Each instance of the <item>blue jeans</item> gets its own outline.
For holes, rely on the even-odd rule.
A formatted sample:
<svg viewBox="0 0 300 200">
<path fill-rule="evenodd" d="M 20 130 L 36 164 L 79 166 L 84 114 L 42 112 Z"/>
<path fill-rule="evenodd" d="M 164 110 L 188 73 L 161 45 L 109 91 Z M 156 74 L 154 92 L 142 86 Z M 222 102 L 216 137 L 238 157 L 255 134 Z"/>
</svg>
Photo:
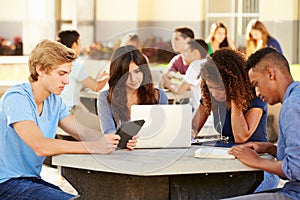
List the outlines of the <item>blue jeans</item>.
<svg viewBox="0 0 300 200">
<path fill-rule="evenodd" d="M 266 172 L 264 172 L 264 179 L 261 183 L 256 189 L 254 192 L 254 193 L 263 191 L 272 189 L 276 188 L 278 184 L 280 179 L 277 175 Z"/>
<path fill-rule="evenodd" d="M 58 187 L 43 180 L 38 178 L 32 177 L 21 177 L 19 178 L 12 178 L 0 184 L 0 199 L 3 200 L 12 200 L 16 199 L 21 200 L 43 200 L 47 199 L 48 200 L 63 200 L 71 198 L 75 196 L 64 192 Z"/>
</svg>

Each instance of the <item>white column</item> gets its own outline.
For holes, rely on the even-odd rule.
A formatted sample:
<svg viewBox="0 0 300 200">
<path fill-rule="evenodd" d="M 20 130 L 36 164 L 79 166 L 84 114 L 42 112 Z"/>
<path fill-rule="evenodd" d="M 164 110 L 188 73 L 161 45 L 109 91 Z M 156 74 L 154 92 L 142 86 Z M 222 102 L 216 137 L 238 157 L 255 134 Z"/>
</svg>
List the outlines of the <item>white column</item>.
<svg viewBox="0 0 300 200">
<path fill-rule="evenodd" d="M 25 7 L 25 14 L 23 22 L 22 32 L 23 44 L 23 49 L 24 55 L 28 55 L 30 52 L 36 45 L 40 40 L 44 39 L 48 39 L 55 40 L 56 35 L 55 16 L 55 1 L 51 0 L 26 0 Z"/>
</svg>

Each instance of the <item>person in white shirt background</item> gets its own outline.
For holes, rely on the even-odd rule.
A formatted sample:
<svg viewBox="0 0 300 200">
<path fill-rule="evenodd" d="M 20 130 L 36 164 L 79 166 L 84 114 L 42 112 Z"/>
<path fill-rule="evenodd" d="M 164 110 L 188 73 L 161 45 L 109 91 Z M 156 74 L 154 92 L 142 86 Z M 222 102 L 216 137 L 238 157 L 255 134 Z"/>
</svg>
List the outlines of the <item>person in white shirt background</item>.
<svg viewBox="0 0 300 200">
<path fill-rule="evenodd" d="M 73 62 L 72 69 L 70 76 L 70 83 L 66 86 L 61 95 L 62 98 L 67 107 L 81 123 L 88 127 L 93 129 L 100 130 L 100 123 L 97 116 L 93 113 L 88 110 L 80 101 L 80 96 L 79 98 L 80 91 L 84 88 L 88 88 L 94 91 L 98 91 L 105 87 L 107 83 L 108 79 L 108 74 L 104 71 L 103 73 L 99 73 L 95 79 L 90 76 L 87 70 L 83 65 L 83 61 L 77 59 Z M 58 33 L 58 42 L 59 42 L 72 49 L 79 55 L 81 50 L 80 35 L 76 30 L 65 30 Z"/>
<path fill-rule="evenodd" d="M 200 84 L 200 78 L 199 76 L 201 65 L 203 65 L 206 61 L 207 54 L 208 50 L 208 46 L 206 42 L 201 39 L 198 39 L 194 40 L 188 41 L 184 48 L 183 54 L 183 58 L 192 64 L 190 64 L 187 70 L 182 82 L 179 84 L 174 83 L 170 80 L 165 80 L 164 85 L 168 89 L 175 94 L 182 94 L 187 91 L 191 89 L 191 94 L 190 103 L 195 111 L 197 109 L 199 105 L 199 101 L 201 97 Z"/>
</svg>

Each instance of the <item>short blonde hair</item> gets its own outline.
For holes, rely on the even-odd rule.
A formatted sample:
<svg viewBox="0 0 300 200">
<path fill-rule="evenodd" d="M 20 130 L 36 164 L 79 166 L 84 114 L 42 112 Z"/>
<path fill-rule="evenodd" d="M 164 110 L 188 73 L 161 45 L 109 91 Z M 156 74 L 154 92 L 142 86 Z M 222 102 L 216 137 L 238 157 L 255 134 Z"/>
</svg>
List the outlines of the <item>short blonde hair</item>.
<svg viewBox="0 0 300 200">
<path fill-rule="evenodd" d="M 61 64 L 73 62 L 76 58 L 77 56 L 75 52 L 71 49 L 58 42 L 53 41 L 45 39 L 38 43 L 36 47 L 32 50 L 29 56 L 29 60 L 28 62 L 30 75 L 29 76 L 29 80 L 30 82 L 34 82 L 38 80 L 38 74 L 36 70 L 36 67 L 40 65 L 42 68 L 46 73 L 50 73 L 53 69 L 56 69 L 58 65 L 63 65 Z"/>
</svg>

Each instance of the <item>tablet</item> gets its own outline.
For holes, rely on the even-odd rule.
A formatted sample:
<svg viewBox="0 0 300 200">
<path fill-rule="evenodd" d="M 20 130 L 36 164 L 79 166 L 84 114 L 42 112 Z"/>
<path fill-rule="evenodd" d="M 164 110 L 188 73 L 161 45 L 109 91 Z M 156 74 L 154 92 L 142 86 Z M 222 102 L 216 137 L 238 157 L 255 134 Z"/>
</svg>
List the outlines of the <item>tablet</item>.
<svg viewBox="0 0 300 200">
<path fill-rule="evenodd" d="M 142 126 L 144 125 L 145 121 L 146 120 L 135 120 L 133 121 L 129 121 L 122 124 L 121 125 L 117 131 L 116 134 L 120 135 L 121 138 L 119 142 L 118 147 L 121 149 L 125 149 L 128 141 L 129 140 L 138 133 Z"/>
</svg>

